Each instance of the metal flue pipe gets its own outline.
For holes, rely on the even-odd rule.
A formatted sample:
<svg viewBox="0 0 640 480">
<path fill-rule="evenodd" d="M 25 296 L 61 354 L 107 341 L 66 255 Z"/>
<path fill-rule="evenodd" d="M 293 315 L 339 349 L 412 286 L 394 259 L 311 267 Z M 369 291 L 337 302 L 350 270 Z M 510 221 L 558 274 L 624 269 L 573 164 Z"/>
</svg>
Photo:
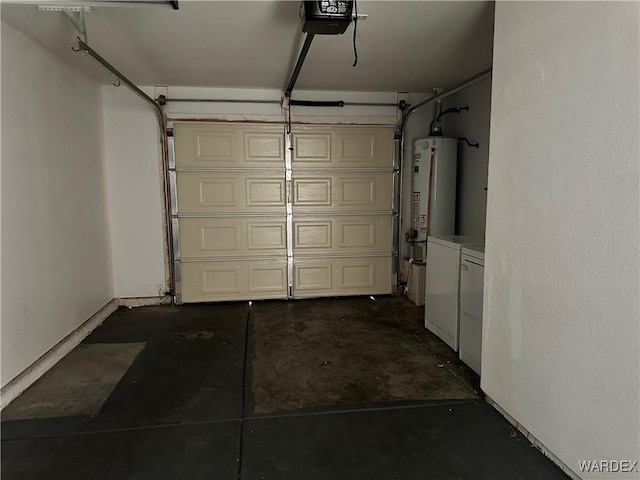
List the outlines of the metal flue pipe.
<svg viewBox="0 0 640 480">
<path fill-rule="evenodd" d="M 433 96 L 411 107 L 404 116 L 401 125 L 401 132 L 403 138 L 408 119 L 411 115 L 424 106 L 435 103 L 456 93 L 467 88 L 472 85 L 490 77 L 492 72 L 492 68 L 489 68 L 475 75 L 455 86 L 442 93 Z"/>
</svg>

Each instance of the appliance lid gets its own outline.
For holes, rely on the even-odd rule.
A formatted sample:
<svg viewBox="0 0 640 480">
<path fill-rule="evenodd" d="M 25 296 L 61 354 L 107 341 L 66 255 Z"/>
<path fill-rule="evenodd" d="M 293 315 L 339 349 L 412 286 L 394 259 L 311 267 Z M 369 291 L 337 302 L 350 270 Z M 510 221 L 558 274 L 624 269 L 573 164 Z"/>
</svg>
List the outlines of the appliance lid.
<svg viewBox="0 0 640 480">
<path fill-rule="evenodd" d="M 485 248 L 483 243 L 479 245 L 467 245 L 462 248 L 462 255 L 466 255 L 473 258 L 484 262 L 484 256 Z"/>
<path fill-rule="evenodd" d="M 428 237 L 428 242 L 433 243 L 455 249 L 459 249 L 463 246 L 472 245 L 479 245 L 483 244 L 483 239 L 475 236 L 463 235 L 436 235 Z"/>
</svg>

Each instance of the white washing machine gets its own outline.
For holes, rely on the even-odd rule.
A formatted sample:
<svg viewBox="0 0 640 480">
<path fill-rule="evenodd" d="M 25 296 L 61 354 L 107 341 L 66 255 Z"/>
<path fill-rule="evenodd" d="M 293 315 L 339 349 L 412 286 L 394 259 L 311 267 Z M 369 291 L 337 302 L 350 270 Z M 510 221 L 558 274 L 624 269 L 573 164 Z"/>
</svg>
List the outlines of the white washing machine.
<svg viewBox="0 0 640 480">
<path fill-rule="evenodd" d="M 459 311 L 459 288 L 461 248 L 466 246 L 482 244 L 483 238 L 467 236 L 429 236 L 427 246 L 425 294 L 425 327 L 440 338 L 455 351 L 458 351 Z"/>
<path fill-rule="evenodd" d="M 484 285 L 484 247 L 477 246 L 462 248 L 460 268 L 460 317 L 459 340 L 459 358 L 480 375 L 481 368 L 482 346 L 483 289 Z"/>
</svg>

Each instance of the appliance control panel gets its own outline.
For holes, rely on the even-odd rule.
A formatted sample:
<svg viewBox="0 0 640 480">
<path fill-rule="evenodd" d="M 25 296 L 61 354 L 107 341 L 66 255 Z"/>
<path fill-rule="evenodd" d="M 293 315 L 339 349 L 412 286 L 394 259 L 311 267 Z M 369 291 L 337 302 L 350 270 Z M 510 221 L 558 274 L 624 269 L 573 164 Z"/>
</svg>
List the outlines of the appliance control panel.
<svg viewBox="0 0 640 480">
<path fill-rule="evenodd" d="M 346 14 L 349 10 L 349 2 L 341 0 L 321 0 L 320 5 L 320 11 L 325 14 Z"/>
</svg>

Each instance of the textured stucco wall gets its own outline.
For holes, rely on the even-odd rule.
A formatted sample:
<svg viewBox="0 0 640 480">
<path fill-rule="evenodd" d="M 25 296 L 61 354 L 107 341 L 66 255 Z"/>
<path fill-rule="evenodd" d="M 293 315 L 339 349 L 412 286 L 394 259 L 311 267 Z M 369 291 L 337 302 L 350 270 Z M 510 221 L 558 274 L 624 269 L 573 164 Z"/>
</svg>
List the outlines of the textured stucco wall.
<svg viewBox="0 0 640 480">
<path fill-rule="evenodd" d="M 640 460 L 639 399 L 640 364 L 639 343 L 639 130 L 639 3 L 501 2 L 496 6 L 486 253 L 482 389 L 572 469 L 578 471 L 578 460 Z M 617 472 L 609 478 L 638 478 L 638 471 L 626 476 Z M 607 473 L 581 474 L 585 478 L 607 478 Z"/>
</svg>

